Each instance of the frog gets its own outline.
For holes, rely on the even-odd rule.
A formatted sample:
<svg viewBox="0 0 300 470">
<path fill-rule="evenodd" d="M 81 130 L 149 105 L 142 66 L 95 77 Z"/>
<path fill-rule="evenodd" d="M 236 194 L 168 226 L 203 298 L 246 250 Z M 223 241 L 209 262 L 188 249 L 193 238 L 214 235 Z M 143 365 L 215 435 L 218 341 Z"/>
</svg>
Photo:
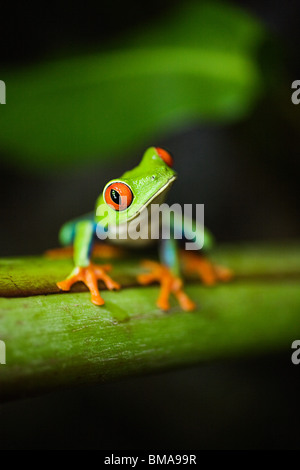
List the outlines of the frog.
<svg viewBox="0 0 300 470">
<path fill-rule="evenodd" d="M 59 241 L 66 251 L 72 246 L 74 266 L 67 278 L 56 283 L 61 291 L 69 291 L 75 282 L 83 282 L 90 291 L 92 303 L 101 307 L 105 302 L 99 290 L 98 280 L 102 281 L 108 290 L 119 290 L 122 286 L 112 278 L 109 272 L 113 267 L 109 264 L 94 264 L 91 256 L 101 252 L 104 243 L 116 248 L 119 246 L 131 249 L 142 248 L 155 242 L 158 246 L 158 260 L 148 259 L 141 260 L 143 271 L 137 277 L 137 282 L 143 286 L 159 282 L 160 288 L 156 306 L 163 311 L 170 310 L 170 296 L 174 295 L 183 311 L 193 311 L 197 306 L 186 292 L 184 286 L 184 274 L 194 273 L 205 285 L 213 285 L 219 281 L 225 282 L 231 279 L 233 271 L 223 266 L 214 265 L 205 254 L 214 246 L 213 235 L 203 226 L 197 226 L 193 221 L 189 223 L 178 217 L 171 218 L 170 236 L 162 238 L 159 226 L 155 238 L 151 237 L 153 220 L 149 216 L 150 208 L 159 207 L 164 203 L 170 189 L 178 177 L 174 167 L 174 158 L 170 151 L 164 148 L 152 146 L 145 151 L 139 164 L 119 177 L 108 181 L 96 202 L 94 211 L 64 224 L 59 233 Z M 189 239 L 198 231 L 199 239 L 204 240 L 196 250 L 182 250 L 179 243 L 186 238 L 186 230 L 193 231 Z M 129 225 L 139 220 L 139 225 L 146 226 L 146 236 L 138 238 L 129 236 Z M 161 218 L 156 218 L 156 224 L 161 225 Z M 51 255 L 57 254 L 57 250 L 52 250 Z M 109 253 L 115 253 L 112 249 Z"/>
</svg>

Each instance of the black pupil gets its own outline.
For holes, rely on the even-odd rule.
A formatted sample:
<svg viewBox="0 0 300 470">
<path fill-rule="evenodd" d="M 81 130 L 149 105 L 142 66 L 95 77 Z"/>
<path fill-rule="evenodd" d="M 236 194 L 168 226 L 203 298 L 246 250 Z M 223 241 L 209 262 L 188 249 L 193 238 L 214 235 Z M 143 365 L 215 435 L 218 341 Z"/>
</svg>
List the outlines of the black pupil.
<svg viewBox="0 0 300 470">
<path fill-rule="evenodd" d="M 120 194 L 114 189 L 112 189 L 110 193 L 112 201 L 117 204 L 119 205 L 120 203 Z"/>
</svg>

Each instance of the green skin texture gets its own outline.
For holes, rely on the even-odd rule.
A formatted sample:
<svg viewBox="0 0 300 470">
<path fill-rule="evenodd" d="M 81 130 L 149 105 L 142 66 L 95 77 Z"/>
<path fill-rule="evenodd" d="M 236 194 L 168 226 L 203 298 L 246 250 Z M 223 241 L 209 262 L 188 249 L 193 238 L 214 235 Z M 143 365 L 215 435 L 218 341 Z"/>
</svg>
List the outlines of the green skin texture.
<svg viewBox="0 0 300 470">
<path fill-rule="evenodd" d="M 124 173 L 121 177 L 108 182 L 104 189 L 102 194 L 97 198 L 94 216 L 88 215 L 74 221 L 69 222 L 61 228 L 59 237 L 60 241 L 63 245 L 70 245 L 73 239 L 74 249 L 74 263 L 75 267 L 69 277 L 73 275 L 78 267 L 87 267 L 90 263 L 90 259 L 91 247 L 95 233 L 95 224 L 103 226 L 116 223 L 121 224 L 132 220 L 138 216 L 144 208 L 148 207 L 152 201 L 156 202 L 159 197 L 159 203 L 162 203 L 170 187 L 177 176 L 176 172 L 163 161 L 155 147 L 150 147 L 145 152 L 139 165 L 133 169 Z M 106 187 L 114 182 L 123 182 L 129 186 L 133 195 L 133 201 L 127 209 L 120 211 L 116 211 L 106 203 L 104 196 Z M 165 259 L 166 252 L 168 252 L 168 264 L 170 268 L 175 274 L 180 274 L 177 241 L 171 238 L 170 240 L 165 240 L 160 253 L 162 261 Z M 209 248 L 212 244 L 212 236 L 205 228 L 205 249 Z M 182 221 L 179 222 L 175 218 L 174 225 L 182 231 L 182 226 L 177 226 L 178 223 L 182 225 Z M 109 238 L 103 241 L 109 243 Z"/>
</svg>

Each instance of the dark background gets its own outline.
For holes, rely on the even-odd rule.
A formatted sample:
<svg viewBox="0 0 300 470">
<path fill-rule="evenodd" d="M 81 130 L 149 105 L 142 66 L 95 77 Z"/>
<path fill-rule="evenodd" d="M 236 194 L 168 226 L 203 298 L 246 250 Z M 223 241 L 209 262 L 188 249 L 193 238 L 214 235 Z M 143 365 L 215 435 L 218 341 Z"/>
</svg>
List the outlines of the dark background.
<svg viewBox="0 0 300 470">
<path fill-rule="evenodd" d="M 0 448 L 101 449 L 156 448 L 160 449 L 223 448 L 300 448 L 299 368 L 291 364 L 289 344 L 285 353 L 254 358 L 217 362 L 182 371 L 67 391 L 0 406 Z M 148 145 L 167 146 L 174 153 L 179 179 L 170 196 L 172 202 L 193 202 L 201 197 L 206 209 L 205 222 L 221 243 L 254 240 L 286 240 L 299 238 L 298 195 L 299 178 L 298 131 L 281 111 L 279 104 L 270 91 L 246 120 L 230 125 L 213 125 L 186 127 L 155 142 L 146 142 L 131 155 L 125 155 L 117 170 L 120 174 L 138 162 L 141 154 Z M 2 8 L 0 67 L 16 66 L 39 62 L 45 57 L 68 55 L 70 50 L 97 50 L 98 46 L 110 48 L 110 42 L 136 26 L 153 20 L 160 15 L 167 15 L 175 2 L 159 2 L 155 0 L 149 4 L 98 2 L 87 1 L 78 6 L 74 4 L 41 4 L 38 8 L 13 2 Z M 2 161 L 0 153 L 1 228 L 0 235 L 1 256 L 39 253 L 56 245 L 59 226 L 68 219 L 91 210 L 97 197 L 107 180 L 116 176 L 116 169 L 102 163 L 34 176 Z M 278 50 L 286 70 L 286 104 L 294 114 L 300 111 L 290 101 L 292 81 L 300 78 L 299 37 L 300 2 L 249 1 L 235 2 L 259 17 L 278 40 Z M 203 156 L 195 160 L 194 155 Z"/>
</svg>

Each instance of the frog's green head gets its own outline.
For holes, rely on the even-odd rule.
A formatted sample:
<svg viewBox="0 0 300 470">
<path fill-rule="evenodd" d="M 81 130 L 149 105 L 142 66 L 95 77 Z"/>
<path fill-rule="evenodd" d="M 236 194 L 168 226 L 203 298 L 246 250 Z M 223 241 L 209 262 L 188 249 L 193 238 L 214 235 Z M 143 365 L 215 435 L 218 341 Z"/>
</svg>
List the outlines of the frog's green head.
<svg viewBox="0 0 300 470">
<path fill-rule="evenodd" d="M 164 200 L 169 189 L 176 178 L 176 172 L 172 169 L 173 159 L 169 152 L 161 148 L 155 147 L 150 147 L 145 152 L 139 165 L 133 169 L 125 173 L 119 178 L 109 181 L 104 188 L 103 192 L 96 202 L 96 221 L 101 223 L 101 219 L 105 216 L 108 223 L 113 223 L 121 224 L 122 222 L 129 221 L 138 216 L 140 212 L 152 203 L 161 204 Z"/>
</svg>

